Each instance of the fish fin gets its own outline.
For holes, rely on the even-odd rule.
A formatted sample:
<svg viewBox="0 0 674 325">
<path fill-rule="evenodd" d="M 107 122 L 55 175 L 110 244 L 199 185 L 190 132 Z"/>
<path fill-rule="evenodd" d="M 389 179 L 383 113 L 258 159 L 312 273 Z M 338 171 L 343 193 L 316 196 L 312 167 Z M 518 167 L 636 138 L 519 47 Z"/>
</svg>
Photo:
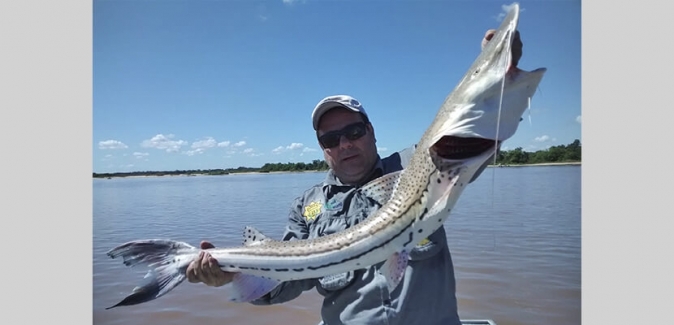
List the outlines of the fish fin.
<svg viewBox="0 0 674 325">
<path fill-rule="evenodd" d="M 404 275 L 409 259 L 409 253 L 405 250 L 401 250 L 403 251 L 397 252 L 387 259 L 383 265 L 381 266 L 380 271 L 386 279 L 387 285 L 390 292 L 394 290 L 398 285 L 402 279 Z"/>
<path fill-rule="evenodd" d="M 169 240 L 157 239 L 145 240 L 131 241 L 118 246 L 108 251 L 106 255 L 112 258 L 122 257 L 123 262 L 126 266 L 145 265 L 149 266 L 155 263 L 160 263 L 176 254 L 188 252 L 199 252 L 197 248 L 186 243 Z"/>
<path fill-rule="evenodd" d="M 179 268 L 177 268 L 175 264 L 169 264 L 160 266 L 153 270 L 149 271 L 146 277 L 150 279 L 147 284 L 134 288 L 130 294 L 117 304 L 106 308 L 106 310 L 121 306 L 125 306 L 134 305 L 154 300 L 164 295 L 182 283 L 186 277 L 185 272 L 180 272 Z"/>
<path fill-rule="evenodd" d="M 275 288 L 280 282 L 266 278 L 249 274 L 235 273 L 231 283 L 231 290 L 229 290 L 229 296 L 231 301 L 236 302 L 249 302 L 263 296 Z"/>
<path fill-rule="evenodd" d="M 443 212 L 443 209 L 448 205 L 453 206 L 453 204 L 448 204 L 448 200 L 452 191 L 462 191 L 465 187 L 464 183 L 457 186 L 459 179 L 458 177 L 447 182 L 448 184 L 443 186 L 439 186 L 431 189 L 429 192 L 429 202 L 433 202 L 435 203 L 431 206 L 426 215 L 429 216 L 434 216 Z M 456 195 L 454 200 L 457 200 L 460 195 Z M 448 215 L 450 211 L 448 209 L 445 214 Z"/>
<path fill-rule="evenodd" d="M 389 200 L 392 193 L 398 183 L 402 170 L 384 175 L 373 180 L 364 185 L 360 190 L 365 196 L 372 199 L 377 202 L 381 205 L 383 205 Z"/>
<path fill-rule="evenodd" d="M 266 236 L 259 231 L 255 228 L 251 226 L 247 226 L 244 228 L 243 235 L 244 238 L 243 243 L 244 246 L 250 246 L 262 244 L 273 240 Z"/>
<path fill-rule="evenodd" d="M 111 258 L 122 257 L 125 265 L 130 266 L 145 264 L 152 269 L 145 275 L 146 283 L 133 289 L 131 294 L 118 303 L 106 309 L 143 303 L 159 298 L 169 292 L 183 282 L 186 277 L 185 273 L 188 265 L 198 256 L 198 249 L 185 243 L 167 240 L 146 240 L 129 242 L 112 249 L 107 253 Z"/>
</svg>

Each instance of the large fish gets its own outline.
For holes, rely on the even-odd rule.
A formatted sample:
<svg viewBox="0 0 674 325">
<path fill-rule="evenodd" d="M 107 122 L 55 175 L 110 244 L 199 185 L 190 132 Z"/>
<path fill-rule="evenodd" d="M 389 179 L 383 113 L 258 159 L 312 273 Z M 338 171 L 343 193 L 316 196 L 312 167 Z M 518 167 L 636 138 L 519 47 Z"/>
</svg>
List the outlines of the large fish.
<svg viewBox="0 0 674 325">
<path fill-rule="evenodd" d="M 417 144 L 415 152 L 405 169 L 380 177 L 361 188 L 362 194 L 378 202 L 382 206 L 362 222 L 341 232 L 313 239 L 286 241 L 279 241 L 268 238 L 252 227 L 245 227 L 243 246 L 208 249 L 209 253 L 216 259 L 222 270 L 236 273 L 229 289 L 231 300 L 245 302 L 261 297 L 283 281 L 323 277 L 365 267 L 386 261 L 380 269 L 392 290 L 400 282 L 407 264 L 408 251 L 443 225 L 467 184 L 486 166 L 504 140 L 508 139 L 516 132 L 522 115 L 545 73 L 544 67 L 529 72 L 510 66 L 512 41 L 518 24 L 519 5 L 514 3 L 494 35 L 487 44 L 463 78 L 446 99 L 432 123 Z M 125 265 L 147 265 L 150 269 L 147 283 L 134 289 L 131 294 L 112 307 L 138 304 L 161 297 L 183 282 L 188 265 L 197 258 L 201 249 L 183 242 L 156 239 L 127 242 L 107 252 L 111 258 L 122 257 Z"/>
</svg>

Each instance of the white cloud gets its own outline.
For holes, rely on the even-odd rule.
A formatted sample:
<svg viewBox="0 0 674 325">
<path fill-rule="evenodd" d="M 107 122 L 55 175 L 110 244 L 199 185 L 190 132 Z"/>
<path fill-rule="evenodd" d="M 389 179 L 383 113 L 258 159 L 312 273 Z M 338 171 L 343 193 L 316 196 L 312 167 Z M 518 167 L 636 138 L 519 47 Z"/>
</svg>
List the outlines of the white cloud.
<svg viewBox="0 0 674 325">
<path fill-rule="evenodd" d="M 264 155 L 263 153 L 258 153 L 252 148 L 248 148 L 243 150 L 243 153 L 251 157 L 256 157 Z"/>
<path fill-rule="evenodd" d="M 550 140 L 550 137 L 547 135 L 542 135 L 544 136 L 536 137 L 534 140 L 538 142 L 545 142 Z"/>
<path fill-rule="evenodd" d="M 192 143 L 191 148 L 195 149 L 204 148 L 204 149 L 208 148 L 212 148 L 218 145 L 216 141 L 216 140 L 211 137 L 208 137 L 203 140 L 197 141 Z"/>
<path fill-rule="evenodd" d="M 142 147 L 149 148 L 154 148 L 162 150 L 166 150 L 168 152 L 178 152 L 182 146 L 189 144 L 183 140 L 171 140 L 174 138 L 174 134 L 165 135 L 159 134 L 148 140 L 144 140 L 141 144 Z"/>
<path fill-rule="evenodd" d="M 300 143 L 291 143 L 291 144 L 284 147 L 285 146 L 279 146 L 272 150 L 271 152 L 275 154 L 279 154 L 286 151 L 293 150 L 297 150 L 302 149 L 301 151 L 302 155 L 304 153 L 317 151 L 316 149 L 305 147 L 304 144 Z"/>
<path fill-rule="evenodd" d="M 581 124 L 581 115 L 578 115 L 576 118 L 576 122 L 580 124 Z"/>
<path fill-rule="evenodd" d="M 184 154 L 188 156 L 193 156 L 197 154 L 201 154 L 205 152 L 207 149 L 212 148 L 218 146 L 224 142 L 218 143 L 214 138 L 210 137 L 207 137 L 202 140 L 193 142 L 191 146 L 190 147 L 194 150 L 190 150 L 182 152 Z M 229 143 L 228 141 L 227 144 Z"/>
<path fill-rule="evenodd" d="M 288 5 L 292 5 L 299 2 L 304 3 L 306 3 L 306 0 L 282 0 L 283 4 Z"/>
<path fill-rule="evenodd" d="M 240 147 L 246 145 L 246 142 L 244 141 L 240 141 L 238 142 L 233 144 L 233 146 L 238 147 Z"/>
<path fill-rule="evenodd" d="M 197 149 L 185 151 L 182 153 L 188 156 L 193 156 L 197 154 L 201 154 L 206 150 L 203 148 L 197 148 Z"/>
<path fill-rule="evenodd" d="M 128 146 L 121 142 L 116 140 L 106 140 L 104 141 L 100 141 L 99 144 L 99 149 L 124 149 L 128 148 Z"/>
<path fill-rule="evenodd" d="M 305 146 L 301 143 L 291 143 L 290 145 L 285 148 L 291 150 L 299 149 Z"/>
<path fill-rule="evenodd" d="M 216 145 L 219 147 L 228 147 L 230 145 L 230 141 L 224 141 L 219 143 Z"/>
<path fill-rule="evenodd" d="M 138 152 L 134 152 L 133 155 L 135 157 L 139 159 L 141 159 L 145 157 L 149 156 L 149 153 Z"/>
<path fill-rule="evenodd" d="M 377 147 L 378 152 L 383 152 L 387 151 L 387 148 L 385 147 Z"/>
</svg>

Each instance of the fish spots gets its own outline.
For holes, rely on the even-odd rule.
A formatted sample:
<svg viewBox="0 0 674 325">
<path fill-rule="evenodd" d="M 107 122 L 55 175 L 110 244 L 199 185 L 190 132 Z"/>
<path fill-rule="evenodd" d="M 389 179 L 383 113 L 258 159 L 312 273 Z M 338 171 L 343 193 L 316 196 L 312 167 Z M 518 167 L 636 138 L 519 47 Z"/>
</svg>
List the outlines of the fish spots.
<svg viewBox="0 0 674 325">
<path fill-rule="evenodd" d="M 419 220 L 424 220 L 425 217 L 428 212 L 428 208 L 426 207 L 425 207 L 423 212 L 422 213 L 419 217 Z"/>
<path fill-rule="evenodd" d="M 321 265 L 315 266 L 310 266 L 306 269 L 313 270 L 317 270 L 339 264 L 347 262 L 353 260 L 357 260 L 363 256 L 368 254 L 379 249 L 380 249 L 389 243 L 405 233 L 413 224 L 409 223 L 402 229 L 397 233 L 392 236 L 383 242 L 377 245 L 372 247 L 368 250 L 355 255 L 351 256 L 340 261 L 335 261 Z M 360 262 L 356 262 L 356 265 L 361 266 Z M 412 237 L 413 232 L 409 232 L 410 237 Z M 411 242 L 412 238 L 410 240 L 408 243 Z"/>
<path fill-rule="evenodd" d="M 290 270 L 287 268 L 278 268 L 276 269 L 275 270 L 275 271 L 280 272 L 287 272 Z"/>
<path fill-rule="evenodd" d="M 442 182 L 440 178 L 438 178 L 437 181 L 438 185 L 439 184 Z"/>
<path fill-rule="evenodd" d="M 304 268 L 294 268 L 293 271 L 297 272 L 301 272 L 304 271 Z"/>
<path fill-rule="evenodd" d="M 419 229 L 418 232 L 418 233 L 422 233 L 423 231 L 423 229 Z"/>
<path fill-rule="evenodd" d="M 413 232 L 409 232 L 408 237 L 408 241 L 406 241 L 403 245 L 403 247 L 405 247 L 410 243 L 412 242 L 413 238 Z"/>
</svg>

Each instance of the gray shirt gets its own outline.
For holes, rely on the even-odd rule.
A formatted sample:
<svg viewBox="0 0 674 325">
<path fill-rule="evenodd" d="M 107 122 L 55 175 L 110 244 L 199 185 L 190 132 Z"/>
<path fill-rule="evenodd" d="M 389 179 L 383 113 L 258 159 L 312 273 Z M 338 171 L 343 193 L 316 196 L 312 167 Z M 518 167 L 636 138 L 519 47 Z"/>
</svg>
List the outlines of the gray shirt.
<svg viewBox="0 0 674 325">
<path fill-rule="evenodd" d="M 251 303 L 258 305 L 265 305 L 283 303 L 298 297 L 302 292 L 315 288 L 324 298 L 321 313 L 324 325 L 350 324 L 384 324 L 388 325 L 417 324 L 460 325 L 457 307 L 454 272 L 444 227 L 440 228 L 410 252 L 410 260 L 403 279 L 396 289 L 389 293 L 384 277 L 377 271 L 383 262 L 370 267 L 318 279 L 310 279 L 284 282 L 268 294 Z M 289 219 L 282 240 L 306 239 L 318 237 L 341 231 L 363 220 L 379 207 L 362 196 L 356 187 L 342 185 L 330 170 L 324 181 L 306 190 L 303 195 L 295 199 L 290 210 Z M 370 179 L 404 168 L 413 154 L 414 146 L 378 160 Z"/>
</svg>

